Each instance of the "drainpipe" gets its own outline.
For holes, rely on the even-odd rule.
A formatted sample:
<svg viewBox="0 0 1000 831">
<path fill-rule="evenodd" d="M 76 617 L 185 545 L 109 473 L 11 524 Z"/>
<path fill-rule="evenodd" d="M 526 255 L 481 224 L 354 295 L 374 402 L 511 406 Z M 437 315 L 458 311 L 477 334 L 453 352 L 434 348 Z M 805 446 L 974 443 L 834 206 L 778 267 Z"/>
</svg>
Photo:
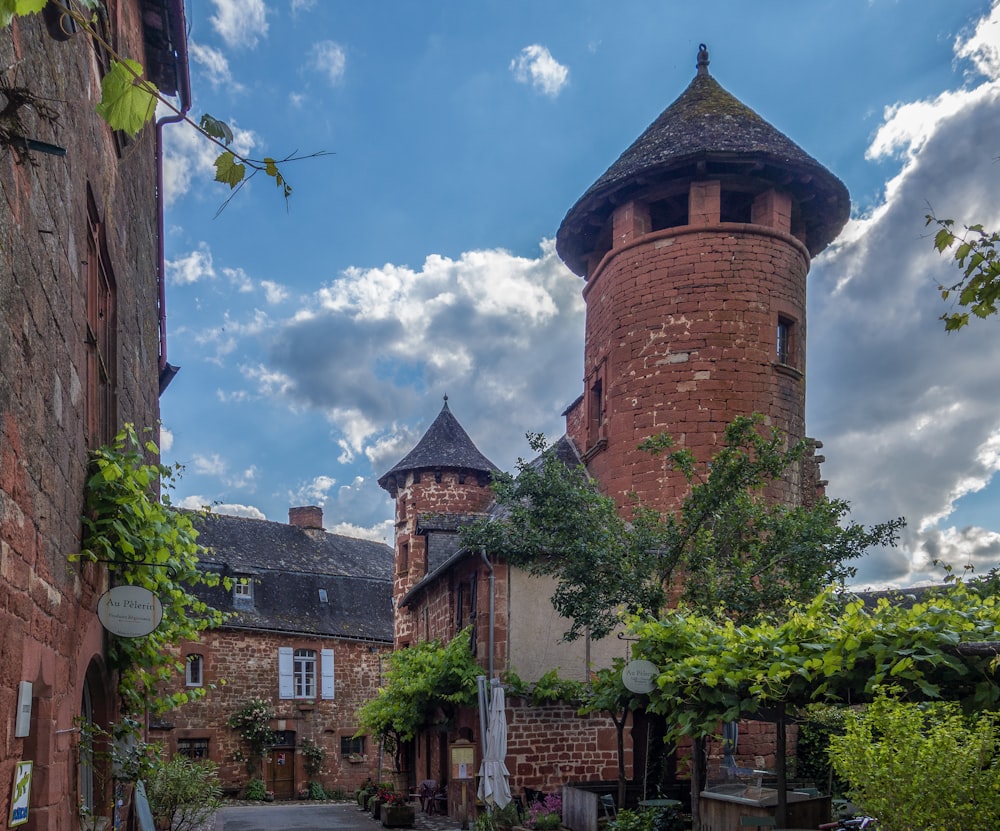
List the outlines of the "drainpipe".
<svg viewBox="0 0 1000 831">
<path fill-rule="evenodd" d="M 169 0 L 169 36 L 174 46 L 178 69 L 177 90 L 180 100 L 179 113 L 163 117 L 155 123 L 155 152 L 158 240 L 157 247 L 159 355 L 158 363 L 159 395 L 163 393 L 179 369 L 167 363 L 165 269 L 165 220 L 162 145 L 162 129 L 164 125 L 183 121 L 192 105 L 191 89 L 186 34 L 186 24 L 183 0 Z"/>
<path fill-rule="evenodd" d="M 489 627 L 488 631 L 489 653 L 489 678 L 492 683 L 494 676 L 494 659 L 495 647 L 494 643 L 495 633 L 495 578 L 494 569 L 487 556 L 485 546 L 481 550 L 481 557 L 489 571 Z"/>
</svg>

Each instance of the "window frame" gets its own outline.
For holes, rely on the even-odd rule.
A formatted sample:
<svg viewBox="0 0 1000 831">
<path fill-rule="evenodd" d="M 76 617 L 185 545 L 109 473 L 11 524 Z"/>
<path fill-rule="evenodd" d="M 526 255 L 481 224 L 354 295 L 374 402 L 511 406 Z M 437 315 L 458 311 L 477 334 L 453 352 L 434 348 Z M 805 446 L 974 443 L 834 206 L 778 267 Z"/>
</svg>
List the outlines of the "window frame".
<svg viewBox="0 0 1000 831">
<path fill-rule="evenodd" d="M 186 656 L 185 669 L 185 685 L 188 687 L 199 688 L 204 686 L 204 656 L 198 653 L 190 653 Z M 192 671 L 195 666 L 198 668 L 196 673 Z"/>
<path fill-rule="evenodd" d="M 297 648 L 293 652 L 292 676 L 293 680 L 293 698 L 297 700 L 315 700 L 317 696 L 317 672 L 318 657 L 315 649 Z"/>
</svg>

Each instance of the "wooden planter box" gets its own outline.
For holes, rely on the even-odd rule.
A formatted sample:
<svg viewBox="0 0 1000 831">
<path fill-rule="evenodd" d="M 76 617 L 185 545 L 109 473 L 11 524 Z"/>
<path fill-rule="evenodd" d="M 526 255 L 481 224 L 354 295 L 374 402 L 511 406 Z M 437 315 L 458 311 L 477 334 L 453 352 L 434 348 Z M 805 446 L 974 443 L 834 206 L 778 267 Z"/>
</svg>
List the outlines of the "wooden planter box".
<svg viewBox="0 0 1000 831">
<path fill-rule="evenodd" d="M 388 828 L 405 827 L 413 827 L 415 819 L 415 808 L 411 805 L 381 805 L 381 822 L 383 826 Z"/>
</svg>

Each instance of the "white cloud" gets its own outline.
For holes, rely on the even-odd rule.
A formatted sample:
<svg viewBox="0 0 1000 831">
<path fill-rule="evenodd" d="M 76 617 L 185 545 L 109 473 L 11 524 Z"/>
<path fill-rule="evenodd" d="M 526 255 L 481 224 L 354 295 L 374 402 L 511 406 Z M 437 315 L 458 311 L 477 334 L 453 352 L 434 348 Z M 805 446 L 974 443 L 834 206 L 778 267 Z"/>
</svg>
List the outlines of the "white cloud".
<svg viewBox="0 0 1000 831">
<path fill-rule="evenodd" d="M 219 454 L 213 454 L 210 456 L 206 456 L 199 454 L 195 454 L 192 461 L 192 465 L 194 473 L 202 475 L 221 476 L 225 474 L 227 470 L 226 464 Z"/>
<path fill-rule="evenodd" d="M 326 40 L 315 43 L 310 52 L 309 66 L 323 75 L 331 86 L 337 86 L 343 78 L 346 68 L 346 54 L 342 46 L 332 40 Z"/>
<path fill-rule="evenodd" d="M 293 15 L 303 12 L 312 10 L 316 5 L 316 0 L 292 0 L 291 7 Z"/>
<path fill-rule="evenodd" d="M 288 494 L 289 502 L 291 506 L 311 505 L 324 506 L 329 498 L 329 491 L 336 485 L 337 479 L 326 475 L 319 475 Z"/>
<path fill-rule="evenodd" d="M 231 93 L 241 92 L 243 88 L 232 76 L 227 58 L 222 52 L 210 46 L 191 40 L 188 45 L 189 54 L 195 62 L 205 70 L 206 77 L 212 88 L 226 87 L 227 91 Z"/>
<path fill-rule="evenodd" d="M 284 286 L 278 283 L 267 280 L 262 280 L 259 285 L 265 293 L 265 297 L 268 304 L 275 305 L 284 302 L 290 295 L 289 290 Z"/>
<path fill-rule="evenodd" d="M 1000 542 L 994 531 L 946 526 L 963 496 L 1000 484 L 994 481 L 1000 462 L 1000 350 L 993 321 L 976 322 L 957 335 L 946 335 L 938 316 L 950 310 L 941 300 L 935 286 L 957 277 L 954 261 L 935 252 L 922 218 L 929 211 L 964 222 L 981 221 L 991 228 L 1000 225 L 1000 168 L 993 162 L 995 138 L 1000 132 L 1000 93 L 995 46 L 1000 13 L 996 5 L 968 39 L 956 42 L 956 57 L 970 59 L 987 80 L 918 101 L 897 103 L 888 108 L 867 152 L 868 159 L 898 160 L 900 168 L 886 183 L 882 201 L 863 218 L 853 221 L 841 240 L 815 262 L 810 276 L 809 345 L 810 394 L 809 431 L 825 442 L 823 471 L 831 496 L 850 495 L 853 518 L 870 524 L 904 514 L 909 522 L 897 551 L 875 551 L 860 563 L 858 579 L 862 585 L 909 585 L 941 578 L 935 559 L 984 567 L 1000 564 Z"/>
<path fill-rule="evenodd" d="M 200 242 L 198 248 L 188 254 L 165 262 L 167 279 L 176 285 L 188 285 L 216 278 L 211 251 L 206 243 Z"/>
<path fill-rule="evenodd" d="M 268 31 L 267 12 L 264 0 L 211 0 L 216 12 L 210 19 L 216 31 L 231 48 L 255 48 L 260 39 L 266 37 Z"/>
<path fill-rule="evenodd" d="M 537 44 L 533 44 L 522 49 L 518 56 L 512 60 L 509 67 L 516 81 L 530 85 L 539 92 L 551 97 L 556 97 L 568 82 L 569 69 L 555 60 L 546 47 Z"/>
<path fill-rule="evenodd" d="M 255 287 L 253 282 L 244 269 L 240 268 L 223 267 L 222 272 L 230 281 L 233 286 L 241 293 L 248 293 L 253 291 Z"/>
<path fill-rule="evenodd" d="M 167 454 L 172 450 L 174 437 L 171 431 L 161 424 L 159 434 L 159 442 L 158 444 L 161 454 Z"/>
<path fill-rule="evenodd" d="M 347 522 L 340 522 L 328 528 L 329 532 L 349 537 L 384 543 L 391 546 L 394 539 L 394 524 L 392 520 L 385 520 L 370 527 L 363 527 Z"/>
<path fill-rule="evenodd" d="M 189 495 L 173 503 L 175 507 L 188 510 L 201 511 L 207 510 L 214 514 L 226 515 L 261 520 L 267 520 L 265 513 L 255 506 L 236 503 L 230 503 L 218 501 L 214 501 L 208 497 L 201 495 Z"/>
</svg>

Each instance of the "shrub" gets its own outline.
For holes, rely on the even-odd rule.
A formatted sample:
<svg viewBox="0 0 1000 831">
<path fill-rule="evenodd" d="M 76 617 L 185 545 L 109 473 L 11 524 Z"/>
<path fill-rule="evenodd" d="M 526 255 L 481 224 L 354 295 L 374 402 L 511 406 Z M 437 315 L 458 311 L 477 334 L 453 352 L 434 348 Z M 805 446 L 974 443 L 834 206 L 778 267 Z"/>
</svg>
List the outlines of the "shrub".
<svg viewBox="0 0 1000 831">
<path fill-rule="evenodd" d="M 218 778 L 216 764 L 209 762 L 196 762 L 184 756 L 178 755 L 156 768 L 146 783 L 146 791 L 151 811 L 156 818 L 175 831 L 186 831 L 201 827 L 221 804 L 221 788 Z"/>
<path fill-rule="evenodd" d="M 837 773 L 849 783 L 849 795 L 859 807 L 878 818 L 880 831 L 949 831 L 953 829 L 984 829 L 1000 827 L 1000 772 L 998 768 L 1000 730 L 996 713 L 982 713 L 972 719 L 963 715 L 957 702 L 918 704 L 900 702 L 883 690 L 866 709 L 847 718 L 845 735 L 831 738 L 831 761 Z"/>
<path fill-rule="evenodd" d="M 562 800 L 557 794 L 546 795 L 543 800 L 537 802 L 530 807 L 528 818 L 524 824 L 529 828 L 536 829 L 536 831 L 552 831 L 560 826 L 561 822 Z"/>
<path fill-rule="evenodd" d="M 622 809 L 617 812 L 617 816 L 609 822 L 607 827 L 608 831 L 653 831 L 654 813 L 649 811 L 635 811 L 627 809 Z"/>
<path fill-rule="evenodd" d="M 300 751 L 303 757 L 304 768 L 308 776 L 313 779 L 321 773 L 326 757 L 326 750 L 310 739 L 305 739 L 301 742 Z"/>
<path fill-rule="evenodd" d="M 265 801 L 267 794 L 265 783 L 262 779 L 257 778 L 250 780 L 247 784 L 244 795 L 245 799 L 250 800 Z"/>
<path fill-rule="evenodd" d="M 312 800 L 324 800 L 327 798 L 327 794 L 322 784 L 314 780 L 308 783 L 308 798 Z"/>
</svg>

